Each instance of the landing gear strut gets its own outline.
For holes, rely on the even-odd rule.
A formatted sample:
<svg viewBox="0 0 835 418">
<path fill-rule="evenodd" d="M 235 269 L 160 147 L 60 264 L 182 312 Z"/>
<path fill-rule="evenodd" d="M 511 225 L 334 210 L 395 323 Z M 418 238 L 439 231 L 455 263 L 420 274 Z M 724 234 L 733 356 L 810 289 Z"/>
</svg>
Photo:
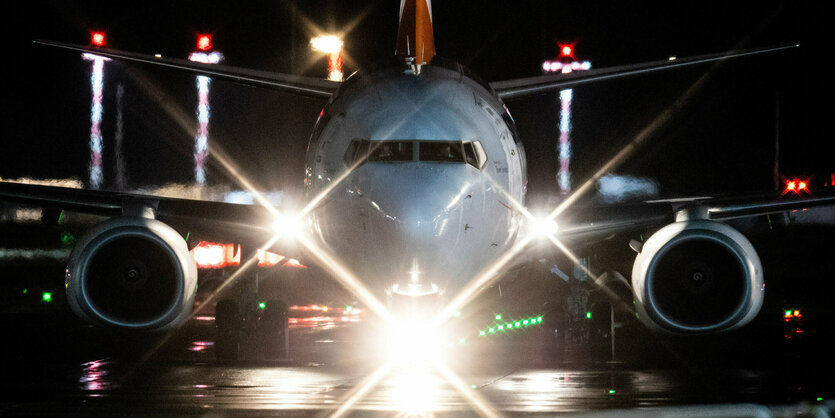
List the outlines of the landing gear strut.
<svg viewBox="0 0 835 418">
<path fill-rule="evenodd" d="M 236 360 L 241 357 L 248 358 L 273 360 L 287 358 L 289 353 L 288 305 L 279 299 L 272 299 L 267 302 L 259 302 L 258 271 L 242 279 L 232 290 L 235 299 L 222 299 L 216 304 L 215 315 L 216 334 L 215 343 L 215 352 L 217 360 L 226 361 Z"/>
<path fill-rule="evenodd" d="M 229 299 L 219 300 L 216 306 L 215 319 L 216 331 L 215 346 L 215 354 L 217 359 L 222 361 L 237 360 L 239 355 L 240 343 L 240 333 L 242 324 L 242 320 L 237 303 Z"/>
</svg>

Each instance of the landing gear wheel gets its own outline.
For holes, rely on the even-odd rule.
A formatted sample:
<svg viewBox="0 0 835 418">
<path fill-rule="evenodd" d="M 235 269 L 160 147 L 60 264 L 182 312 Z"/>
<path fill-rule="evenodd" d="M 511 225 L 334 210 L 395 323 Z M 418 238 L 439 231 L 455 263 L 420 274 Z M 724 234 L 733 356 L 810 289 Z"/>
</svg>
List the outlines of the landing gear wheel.
<svg viewBox="0 0 835 418">
<path fill-rule="evenodd" d="M 216 360 L 229 361 L 238 359 L 239 351 L 239 336 L 241 325 L 241 317 L 237 303 L 234 300 L 224 299 L 218 302 L 216 306 L 215 313 L 216 337 L 214 342 Z"/>
<path fill-rule="evenodd" d="M 288 357 L 289 351 L 288 320 L 288 308 L 287 304 L 279 300 L 268 301 L 263 315 L 261 319 L 263 352 L 266 359 L 283 359 Z"/>
</svg>

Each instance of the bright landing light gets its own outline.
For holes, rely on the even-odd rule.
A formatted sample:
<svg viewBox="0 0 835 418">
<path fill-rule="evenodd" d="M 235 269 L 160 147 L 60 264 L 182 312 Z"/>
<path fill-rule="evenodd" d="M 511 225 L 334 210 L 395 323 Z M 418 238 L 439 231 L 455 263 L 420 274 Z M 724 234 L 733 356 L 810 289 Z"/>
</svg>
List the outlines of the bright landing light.
<svg viewBox="0 0 835 418">
<path fill-rule="evenodd" d="M 273 230 L 277 237 L 297 237 L 303 230 L 303 221 L 297 216 L 289 216 L 281 214 L 278 214 L 272 226 Z"/>
<path fill-rule="evenodd" d="M 389 332 L 387 336 L 388 340 L 389 358 L 396 365 L 404 365 L 422 368 L 431 363 L 441 360 L 442 348 L 442 340 L 439 326 L 435 325 L 429 320 L 412 319 L 410 320 L 398 320 L 391 323 Z"/>
<path fill-rule="evenodd" d="M 553 220 L 546 217 L 537 217 L 532 219 L 531 230 L 532 233 L 539 237 L 552 237 L 559 232 L 559 227 L 557 223 Z"/>
<path fill-rule="evenodd" d="M 399 373 L 393 376 L 393 397 L 396 403 L 396 410 L 408 416 L 426 416 L 437 408 L 438 387 L 440 383 L 436 377 L 431 374 L 427 368 L 422 368 Z"/>
</svg>

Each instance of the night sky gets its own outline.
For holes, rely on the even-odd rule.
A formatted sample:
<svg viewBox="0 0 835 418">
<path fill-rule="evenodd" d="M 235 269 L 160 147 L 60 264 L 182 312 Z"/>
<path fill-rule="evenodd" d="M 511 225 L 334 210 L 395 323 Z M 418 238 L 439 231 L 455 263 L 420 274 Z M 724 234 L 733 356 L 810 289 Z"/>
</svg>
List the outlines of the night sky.
<svg viewBox="0 0 835 418">
<path fill-rule="evenodd" d="M 782 174 L 813 176 L 813 183 L 823 184 L 835 170 L 835 158 L 825 150 L 831 142 L 832 92 L 831 31 L 832 14 L 813 2 L 666 2 L 662 3 L 521 1 L 486 2 L 436 1 L 433 7 L 437 54 L 464 64 L 488 81 L 539 75 L 542 60 L 556 57 L 559 43 L 574 43 L 578 58 L 591 61 L 594 68 L 756 47 L 800 43 L 801 49 L 732 63 L 581 87 L 574 90 L 571 169 L 575 187 L 660 114 L 708 70 L 709 78 L 689 103 L 614 172 L 653 178 L 664 196 L 710 193 L 766 192 L 774 189 L 775 140 L 779 137 Z M 200 2 L 31 1 L 19 12 L 7 12 L 2 37 L 13 44 L 3 66 L 11 71 L 4 82 L 0 177 L 85 178 L 89 160 L 90 102 L 90 64 L 75 53 L 30 44 L 35 38 L 87 45 L 90 30 L 106 30 L 109 48 L 183 58 L 193 49 L 196 32 L 214 33 L 214 46 L 225 54 L 228 65 L 324 77 L 327 61 L 308 47 L 309 36 L 317 32 L 345 32 L 346 74 L 392 60 L 399 1 L 298 0 L 294 1 Z M 125 159 L 130 187 L 191 181 L 197 95 L 194 76 L 148 66 L 110 62 L 105 65 L 103 130 L 106 186 L 114 184 L 112 141 L 116 126 L 115 93 L 120 83 L 125 90 L 123 109 Z M 295 191 L 301 186 L 303 156 L 310 131 L 324 102 L 217 81 L 212 84 L 210 138 L 225 149 L 260 188 Z M 556 93 L 508 102 L 527 150 L 532 201 L 556 192 L 559 101 Z M 230 183 L 220 170 L 209 166 L 209 183 Z"/>
</svg>

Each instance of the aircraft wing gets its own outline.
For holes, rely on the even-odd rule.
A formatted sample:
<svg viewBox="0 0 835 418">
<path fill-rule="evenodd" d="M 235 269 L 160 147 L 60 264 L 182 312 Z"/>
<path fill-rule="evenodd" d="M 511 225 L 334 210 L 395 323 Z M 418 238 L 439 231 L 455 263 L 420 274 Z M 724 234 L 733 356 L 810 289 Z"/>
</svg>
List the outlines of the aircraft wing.
<svg viewBox="0 0 835 418">
<path fill-rule="evenodd" d="M 571 88 L 585 84 L 614 79 L 634 76 L 709 63 L 719 62 L 725 60 L 763 54 L 796 48 L 800 45 L 790 45 L 746 50 L 676 59 L 612 67 L 571 72 L 571 73 L 547 75 L 493 82 L 489 84 L 501 99 L 513 99 L 558 89 Z"/>
<path fill-rule="evenodd" d="M 559 228 L 558 237 L 569 242 L 591 241 L 614 234 L 661 226 L 677 220 L 700 219 L 721 221 L 739 218 L 772 214 L 821 206 L 835 205 L 835 190 L 805 195 L 760 194 L 756 195 L 720 197 L 701 197 L 661 200 L 596 207 L 572 207 L 565 210 L 556 218 Z"/>
<path fill-rule="evenodd" d="M 25 205 L 111 217 L 129 215 L 135 215 L 137 211 L 147 208 L 152 209 L 157 219 L 171 225 L 184 232 L 190 231 L 207 233 L 241 241 L 262 243 L 267 241 L 272 233 L 271 227 L 274 217 L 268 209 L 261 205 L 241 204 L 163 197 L 120 192 L 78 189 L 61 187 L 0 182 L 0 200 Z"/>
<path fill-rule="evenodd" d="M 92 54 L 99 56 L 160 66 L 179 70 L 183 70 L 198 74 L 262 88 L 288 92 L 308 97 L 328 99 L 339 86 L 339 82 L 310 77 L 277 73 L 218 64 L 208 64 L 175 58 L 159 57 L 149 55 L 103 48 L 96 48 L 36 39 L 33 43 Z"/>
<path fill-rule="evenodd" d="M 152 208 L 157 219 L 182 229 L 222 234 L 226 237 L 243 240 L 267 240 L 272 232 L 271 227 L 274 217 L 269 209 L 257 204 L 241 204 L 163 197 L 120 192 L 89 190 L 60 187 L 0 182 L 0 201 L 113 217 L 127 215 L 138 208 Z M 559 236 L 569 242 L 590 242 L 613 234 L 651 228 L 672 222 L 685 216 L 713 220 L 724 220 L 769 214 L 835 204 L 835 190 L 802 196 L 770 194 L 724 197 L 695 197 L 590 207 L 570 207 L 560 212 L 556 219 L 559 225 Z"/>
</svg>

